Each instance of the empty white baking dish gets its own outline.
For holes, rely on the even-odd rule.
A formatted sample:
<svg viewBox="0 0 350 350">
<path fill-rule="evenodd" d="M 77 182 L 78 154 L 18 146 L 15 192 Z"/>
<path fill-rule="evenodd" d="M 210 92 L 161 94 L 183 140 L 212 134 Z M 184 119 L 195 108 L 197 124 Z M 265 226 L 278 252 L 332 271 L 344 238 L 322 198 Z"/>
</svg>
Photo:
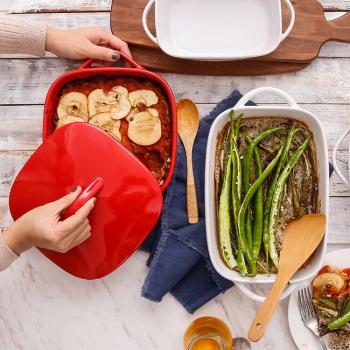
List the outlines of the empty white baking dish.
<svg viewBox="0 0 350 350">
<path fill-rule="evenodd" d="M 149 38 L 160 46 L 163 51 L 169 55 L 180 58 L 199 60 L 234 60 L 261 56 L 272 53 L 288 35 L 293 27 L 295 19 L 295 13 L 290 0 L 164 0 L 150 0 L 144 10 L 142 21 L 144 29 Z M 282 22 L 281 1 L 286 3 L 291 14 L 289 26 L 286 31 L 282 34 Z M 153 36 L 147 25 L 147 15 L 155 2 L 155 20 L 157 37 Z"/>
<path fill-rule="evenodd" d="M 269 117 L 278 116 L 294 118 L 307 124 L 313 134 L 316 148 L 317 169 L 319 180 L 319 191 L 320 211 L 328 217 L 329 177 L 328 157 L 326 136 L 318 119 L 311 113 L 299 107 L 295 101 L 288 95 L 284 92 L 278 89 L 269 87 L 263 87 L 251 91 L 242 97 L 234 108 L 236 115 L 244 113 L 244 118 L 248 118 L 258 116 L 264 116 Z M 246 277 L 242 277 L 239 272 L 234 271 L 226 266 L 221 257 L 218 244 L 217 220 L 216 215 L 214 173 L 217 136 L 229 120 L 229 116 L 231 108 L 218 116 L 211 127 L 208 139 L 206 154 L 205 185 L 205 205 L 206 231 L 209 254 L 213 265 L 217 272 L 224 277 L 234 282 L 241 291 L 249 297 L 257 301 L 262 302 L 265 298 L 256 294 L 246 286 L 250 284 L 270 284 L 275 281 L 276 275 L 266 275 L 260 274 L 253 278 Z M 326 252 L 327 238 L 327 228 L 323 239 L 310 262 L 296 273 L 291 280 L 282 297 L 285 298 L 294 290 L 296 283 L 307 280 L 316 274 L 320 268 Z M 287 106 L 280 105 L 278 106 L 245 106 L 248 101 L 252 99 L 257 95 L 263 93 L 269 93 L 278 96 L 287 102 Z"/>
</svg>

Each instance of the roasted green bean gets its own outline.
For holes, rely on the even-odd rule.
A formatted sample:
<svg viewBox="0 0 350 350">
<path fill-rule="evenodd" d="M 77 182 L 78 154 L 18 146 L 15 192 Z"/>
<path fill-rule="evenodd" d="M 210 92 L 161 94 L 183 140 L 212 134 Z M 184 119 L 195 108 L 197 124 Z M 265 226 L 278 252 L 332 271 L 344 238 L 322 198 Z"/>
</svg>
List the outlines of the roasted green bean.
<svg viewBox="0 0 350 350">
<path fill-rule="evenodd" d="M 284 130 L 284 127 L 278 127 L 272 128 L 267 130 L 263 132 L 254 139 L 248 146 L 244 154 L 243 159 L 243 187 L 245 195 L 248 191 L 250 186 L 250 167 L 252 159 L 254 152 L 254 150 L 259 143 L 272 134 L 278 131 Z M 246 239 L 250 249 L 252 249 L 252 228 L 251 215 L 251 211 L 250 206 L 247 210 L 247 213 L 245 225 L 245 233 Z"/>
<path fill-rule="evenodd" d="M 344 312 L 342 315 L 328 323 L 327 328 L 332 331 L 335 330 L 339 329 L 343 327 L 348 323 L 350 322 L 350 310 L 347 310 L 347 312 Z"/>
<path fill-rule="evenodd" d="M 253 235 L 253 241 L 252 246 L 253 258 L 258 259 L 262 243 L 263 227 L 263 208 L 264 194 L 263 183 L 258 189 L 254 199 L 254 212 Z M 256 171 L 257 177 L 260 177 L 263 171 L 262 163 L 260 155 L 258 148 L 254 148 L 254 155 L 256 167 Z"/>
<path fill-rule="evenodd" d="M 273 196 L 276 186 L 277 181 L 284 165 L 294 136 L 299 130 L 293 126 L 290 130 L 286 139 L 285 143 L 283 147 L 283 151 L 276 170 L 270 183 L 268 189 L 266 197 L 264 204 L 264 208 L 263 231 L 263 237 L 264 249 L 267 263 L 269 259 L 269 219 Z"/>
<path fill-rule="evenodd" d="M 294 166 L 295 166 L 306 149 L 308 147 L 312 137 L 310 134 L 288 161 L 285 166 L 278 179 L 276 183 L 275 189 L 273 193 L 271 208 L 269 216 L 269 225 L 268 229 L 269 243 L 269 253 L 274 264 L 278 269 L 278 256 L 276 244 L 276 238 L 275 233 L 276 225 L 280 209 L 281 200 L 283 189 L 287 179 L 290 173 Z"/>
<path fill-rule="evenodd" d="M 230 210 L 231 190 L 232 172 L 232 168 L 231 155 L 229 155 L 226 164 L 223 183 L 222 189 L 220 197 L 219 208 L 219 215 L 218 219 L 219 223 L 219 237 L 221 252 L 223 257 L 227 264 L 230 268 L 234 268 L 234 258 L 232 250 L 231 239 L 231 215 Z"/>
<path fill-rule="evenodd" d="M 242 242 L 242 247 L 244 255 L 249 266 L 250 270 L 249 276 L 254 277 L 256 274 L 256 261 L 253 256 L 245 240 L 245 219 L 248 208 L 253 197 L 259 188 L 263 183 L 272 171 L 277 164 L 283 150 L 282 147 L 275 157 L 265 169 L 261 175 L 256 180 L 249 189 L 243 200 L 238 216 L 238 235 L 237 235 Z"/>
<path fill-rule="evenodd" d="M 237 217 L 238 217 L 238 213 L 241 203 L 241 195 L 242 179 L 241 162 L 238 149 L 237 140 L 238 135 L 239 131 L 241 116 L 237 119 L 236 124 L 234 118 L 234 111 L 232 110 L 230 114 L 231 132 L 230 148 L 231 152 L 232 172 L 232 187 L 231 189 L 233 226 L 236 234 L 237 243 L 238 247 L 237 258 L 237 267 L 242 275 L 247 275 L 247 269 L 244 257 L 242 246 L 243 242 L 239 237 Z"/>
</svg>

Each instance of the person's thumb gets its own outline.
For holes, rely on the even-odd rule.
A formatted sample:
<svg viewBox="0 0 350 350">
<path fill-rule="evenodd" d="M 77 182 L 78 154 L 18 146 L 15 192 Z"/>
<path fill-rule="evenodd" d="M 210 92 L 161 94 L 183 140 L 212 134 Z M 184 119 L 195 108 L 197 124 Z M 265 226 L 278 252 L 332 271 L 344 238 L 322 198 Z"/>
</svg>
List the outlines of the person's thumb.
<svg viewBox="0 0 350 350">
<path fill-rule="evenodd" d="M 53 202 L 52 203 L 55 209 L 58 213 L 68 208 L 77 198 L 80 194 L 82 190 L 80 186 L 78 186 L 74 191 L 68 194 Z"/>
<path fill-rule="evenodd" d="M 101 46 L 99 46 L 91 44 L 91 45 L 88 50 L 88 54 L 89 58 L 105 61 L 112 62 L 118 61 L 120 57 L 120 53 L 119 52 L 107 47 Z"/>
</svg>

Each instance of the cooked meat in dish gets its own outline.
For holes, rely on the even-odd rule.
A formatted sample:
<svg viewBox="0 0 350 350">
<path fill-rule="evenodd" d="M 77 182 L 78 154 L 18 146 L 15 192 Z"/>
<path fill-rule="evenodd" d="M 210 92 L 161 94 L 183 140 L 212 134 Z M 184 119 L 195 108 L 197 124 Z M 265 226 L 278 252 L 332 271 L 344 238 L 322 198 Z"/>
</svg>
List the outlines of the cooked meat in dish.
<svg viewBox="0 0 350 350">
<path fill-rule="evenodd" d="M 244 116 L 235 116 L 231 111 L 231 121 L 222 129 L 217 138 L 215 169 L 216 203 L 218 227 L 218 241 L 223 260 L 229 268 L 237 270 L 244 276 L 254 276 L 258 273 L 269 273 L 277 271 L 280 251 L 283 239 L 283 232 L 288 222 L 305 214 L 319 212 L 318 195 L 318 183 L 315 145 L 310 131 L 306 124 L 291 118 L 283 117 L 264 117 L 244 118 Z"/>
<path fill-rule="evenodd" d="M 73 122 L 88 122 L 105 131 L 119 142 L 139 159 L 152 173 L 161 185 L 165 180 L 171 160 L 171 116 L 168 102 L 161 88 L 155 83 L 146 79 L 125 77 L 111 78 L 100 75 L 92 78 L 75 80 L 64 87 L 60 94 L 56 114 L 53 119 L 54 129 Z"/>
</svg>

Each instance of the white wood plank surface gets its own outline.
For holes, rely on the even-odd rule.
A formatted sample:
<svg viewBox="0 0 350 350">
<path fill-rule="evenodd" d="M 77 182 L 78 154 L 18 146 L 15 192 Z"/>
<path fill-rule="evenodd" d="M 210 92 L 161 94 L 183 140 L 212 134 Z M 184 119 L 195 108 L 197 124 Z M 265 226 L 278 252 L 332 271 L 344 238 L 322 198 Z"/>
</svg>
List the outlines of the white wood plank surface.
<svg viewBox="0 0 350 350">
<path fill-rule="evenodd" d="M 237 88 L 243 93 L 255 87 L 268 85 L 281 88 L 294 97 L 298 103 L 329 104 L 350 104 L 350 58 L 320 58 L 300 72 L 276 76 L 246 77 L 222 77 L 178 75 L 163 73 L 161 74 L 172 87 L 177 98 L 190 97 L 197 103 L 217 103 L 229 94 L 233 89 Z M 47 92 L 53 81 L 63 73 L 78 67 L 78 62 L 54 58 L 45 60 L 35 59 L 0 59 L 0 88 L 2 93 L 0 97 L 0 105 L 7 104 L 43 104 Z M 255 101 L 276 102 L 279 101 L 269 96 L 263 96 Z"/>
<path fill-rule="evenodd" d="M 0 4 L 0 11 L 8 11 L 16 13 L 45 12 L 51 12 L 55 11 L 66 12 L 102 11 L 106 11 L 110 10 L 112 0 L 2 0 Z M 350 10 L 350 0 L 320 0 L 325 9 L 333 11 L 340 10 Z"/>
</svg>

